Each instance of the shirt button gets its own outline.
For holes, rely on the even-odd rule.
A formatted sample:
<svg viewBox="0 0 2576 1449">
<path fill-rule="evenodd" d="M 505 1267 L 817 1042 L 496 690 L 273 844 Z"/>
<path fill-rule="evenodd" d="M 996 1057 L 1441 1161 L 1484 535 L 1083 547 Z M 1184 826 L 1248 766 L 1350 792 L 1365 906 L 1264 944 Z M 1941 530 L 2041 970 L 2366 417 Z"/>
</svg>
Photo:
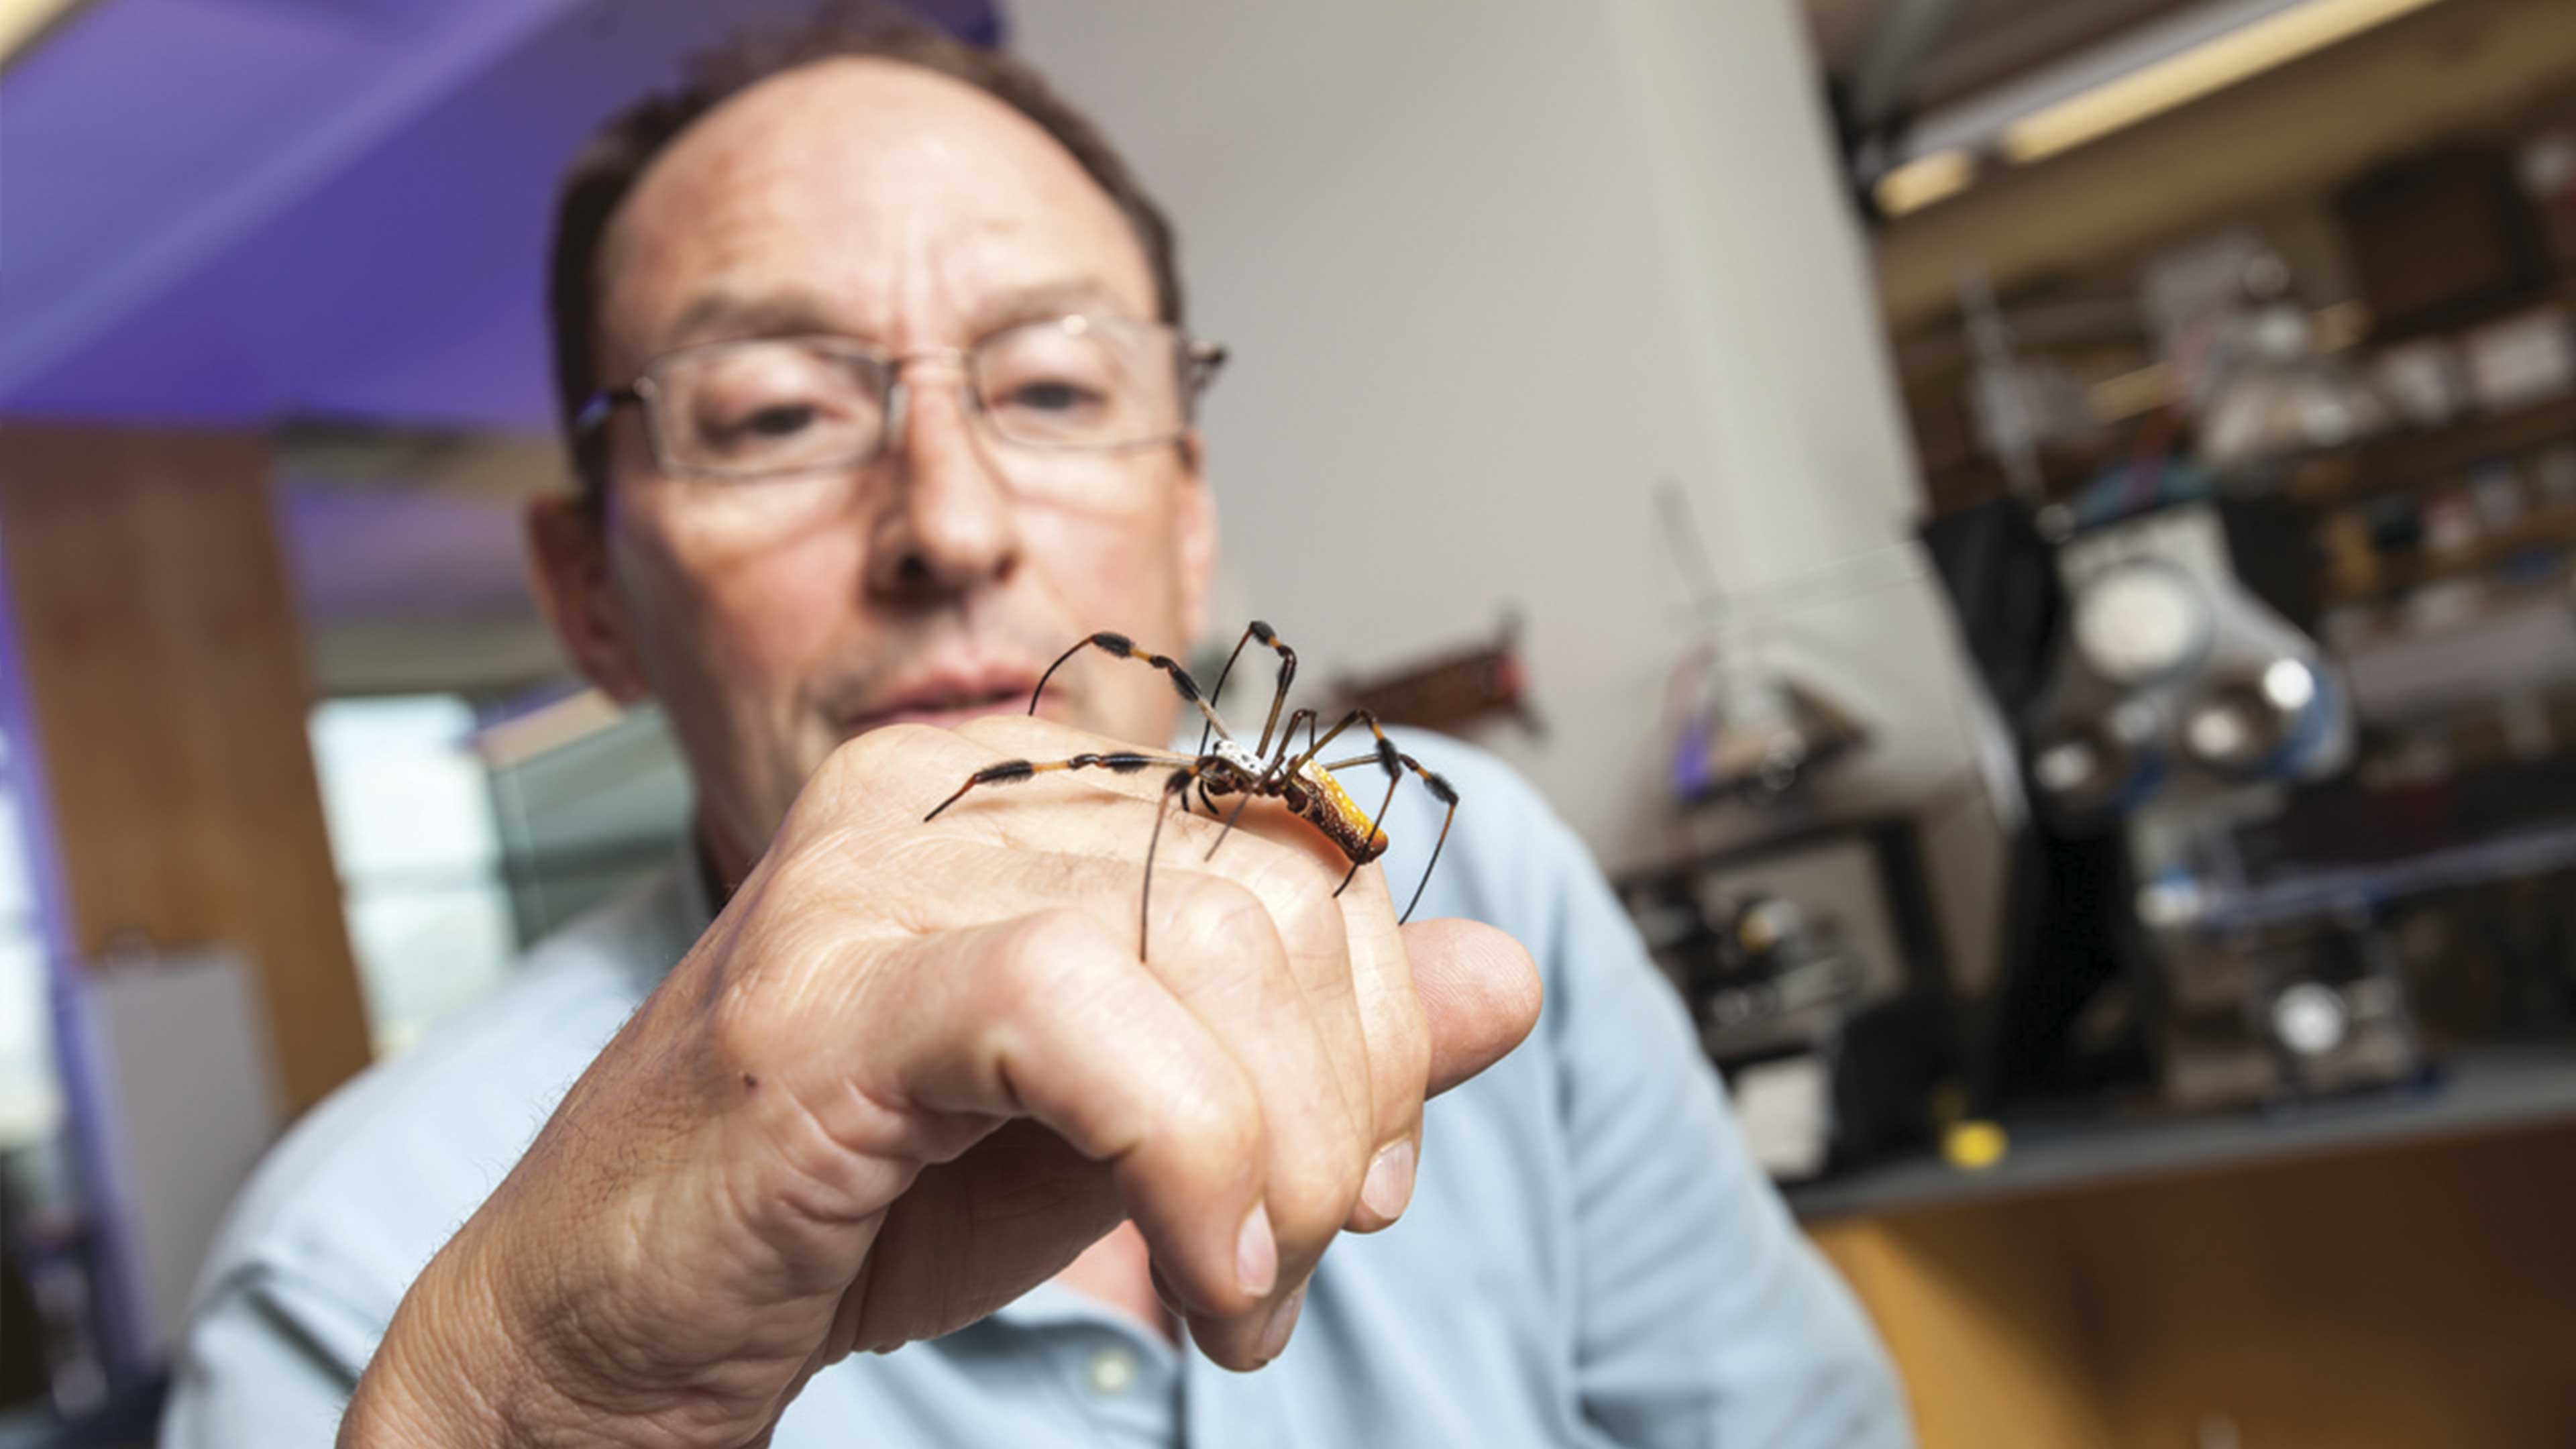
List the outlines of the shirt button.
<svg viewBox="0 0 2576 1449">
<path fill-rule="evenodd" d="M 1119 1348 L 1107 1348 L 1099 1351 L 1089 1361 L 1086 1375 L 1089 1388 L 1096 1394 L 1106 1397 L 1123 1394 L 1133 1387 L 1138 1376 L 1139 1366 L 1135 1357 L 1127 1351 Z"/>
</svg>

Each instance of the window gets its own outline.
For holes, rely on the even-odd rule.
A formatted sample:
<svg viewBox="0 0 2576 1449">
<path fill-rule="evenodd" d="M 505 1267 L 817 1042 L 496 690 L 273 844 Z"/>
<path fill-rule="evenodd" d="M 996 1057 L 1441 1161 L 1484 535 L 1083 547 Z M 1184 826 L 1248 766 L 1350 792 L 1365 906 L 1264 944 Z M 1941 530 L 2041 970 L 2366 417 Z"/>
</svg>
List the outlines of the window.
<svg viewBox="0 0 2576 1449">
<path fill-rule="evenodd" d="M 441 1018 L 498 983 L 517 947 L 486 771 L 471 742 L 476 722 L 471 706 L 453 695 L 331 700 L 314 710 L 311 729 L 315 762 L 349 929 L 378 1055 L 397 1053 Z"/>
<path fill-rule="evenodd" d="M 350 933 L 379 1056 L 397 1052 L 442 1017 L 499 983 L 521 947 L 678 860 L 690 801 L 687 776 L 657 710 L 623 710 L 586 690 L 504 720 L 480 720 L 466 699 L 448 695 L 342 699 L 317 707 L 311 723 L 314 756 Z"/>
<path fill-rule="evenodd" d="M 6 739 L 0 737 L 0 1152 L 49 1140 L 59 1120 L 62 1107 L 52 1051 L 50 1005 L 43 939 L 39 926 L 23 821 L 12 786 L 11 762 Z"/>
</svg>

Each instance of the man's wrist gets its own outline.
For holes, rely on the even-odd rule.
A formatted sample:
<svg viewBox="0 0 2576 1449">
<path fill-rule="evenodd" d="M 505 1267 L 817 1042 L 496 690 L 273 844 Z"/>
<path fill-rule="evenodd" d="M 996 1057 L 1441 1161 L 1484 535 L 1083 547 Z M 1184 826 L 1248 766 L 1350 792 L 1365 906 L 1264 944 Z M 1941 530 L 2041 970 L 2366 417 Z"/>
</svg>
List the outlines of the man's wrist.
<svg viewBox="0 0 2576 1449">
<path fill-rule="evenodd" d="M 544 1443 L 522 1405 L 510 1402 L 527 1384 L 519 1356 L 507 1342 L 496 1296 L 489 1285 L 458 1261 L 453 1243 L 416 1279 L 352 1396 L 339 1430 L 338 1449 L 459 1449 Z"/>
</svg>

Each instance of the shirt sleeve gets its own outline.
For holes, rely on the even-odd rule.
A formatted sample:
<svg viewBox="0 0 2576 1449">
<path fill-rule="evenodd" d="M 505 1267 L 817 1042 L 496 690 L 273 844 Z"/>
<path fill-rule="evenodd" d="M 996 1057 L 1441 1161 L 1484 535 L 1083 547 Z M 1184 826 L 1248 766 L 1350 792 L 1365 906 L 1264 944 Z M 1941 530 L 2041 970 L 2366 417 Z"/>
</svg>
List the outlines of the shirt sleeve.
<svg viewBox="0 0 2576 1449">
<path fill-rule="evenodd" d="M 316 1286 L 267 1269 L 248 1269 L 217 1285 L 199 1306 L 177 1356 L 158 1441 L 162 1449 L 329 1449 L 346 1405 L 377 1338 L 377 1329 Z"/>
<path fill-rule="evenodd" d="M 1586 1415 L 1620 1444 L 1721 1449 L 1900 1449 L 1912 1443 L 1900 1390 L 1882 1347 L 1845 1286 L 1798 1230 L 1770 1182 L 1748 1155 L 1678 997 L 1651 963 L 1630 921 L 1572 833 L 1551 818 L 1543 847 L 1558 888 L 1541 966 L 1556 1000 L 1548 1020 L 1574 1177 L 1578 1387 Z"/>
</svg>

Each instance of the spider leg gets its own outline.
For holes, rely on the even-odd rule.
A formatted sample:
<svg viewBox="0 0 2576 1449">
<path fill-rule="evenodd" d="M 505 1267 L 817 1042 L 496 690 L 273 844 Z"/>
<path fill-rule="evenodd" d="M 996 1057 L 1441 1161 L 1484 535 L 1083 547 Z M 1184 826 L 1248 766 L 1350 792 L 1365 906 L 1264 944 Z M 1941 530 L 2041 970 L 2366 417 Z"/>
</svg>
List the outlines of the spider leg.
<svg viewBox="0 0 2576 1449">
<path fill-rule="evenodd" d="M 1312 762 L 1325 746 L 1354 725 L 1364 723 L 1382 743 L 1386 737 L 1374 713 L 1365 708 L 1354 708 L 1345 714 L 1335 725 L 1318 737 L 1310 737 L 1310 745 L 1306 751 L 1288 763 L 1286 773 L 1292 776 Z"/>
<path fill-rule="evenodd" d="M 1229 655 L 1209 692 L 1211 703 L 1220 702 L 1223 689 L 1235 664 L 1254 636 L 1250 628 Z M 1212 732 L 1204 725 L 1199 746 L 1200 754 L 1206 754 Z"/>
<path fill-rule="evenodd" d="M 1279 640 L 1267 625 L 1256 621 L 1253 627 L 1261 641 L 1273 648 L 1281 659 L 1275 690 L 1255 752 L 1258 756 L 1268 751 L 1274 729 L 1279 721 L 1297 671 L 1297 657 L 1294 650 Z"/>
<path fill-rule="evenodd" d="M 1271 761 L 1273 771 L 1283 765 L 1291 749 L 1291 738 L 1300 723 L 1306 724 L 1311 742 L 1315 730 L 1316 711 L 1306 708 L 1300 708 L 1290 714 L 1285 727 L 1279 733 L 1276 751 Z"/>
<path fill-rule="evenodd" d="M 1150 897 L 1152 873 L 1160 835 L 1174 797 L 1180 798 L 1186 811 L 1190 785 L 1202 775 L 1197 761 L 1189 761 L 1175 769 L 1167 781 L 1160 800 L 1145 862 L 1142 888 L 1140 894 L 1139 960 L 1147 960 L 1147 942 L 1150 919 Z"/>
<path fill-rule="evenodd" d="M 1401 756 L 1402 763 L 1420 776 L 1431 793 L 1448 807 L 1440 834 L 1415 892 L 1399 921 L 1399 926 L 1408 921 L 1419 902 L 1445 843 L 1459 803 L 1459 798 L 1454 788 L 1441 776 L 1425 768 L 1410 756 Z"/>
<path fill-rule="evenodd" d="M 1160 752 L 1127 751 L 1108 753 L 1085 753 L 1062 761 L 1038 762 L 1023 760 L 1002 761 L 974 772 L 961 787 L 924 817 L 925 823 L 934 819 L 980 785 L 1017 783 L 1044 773 L 1102 767 L 1118 774 L 1133 773 L 1156 764 L 1190 765 L 1196 763 L 1184 757 Z"/>
<path fill-rule="evenodd" d="M 1054 673 L 1085 648 L 1097 648 L 1118 658 L 1137 660 L 1164 672 L 1181 699 L 1197 708 L 1217 737 L 1231 740 L 1232 736 L 1184 667 L 1168 656 L 1139 650 L 1126 635 L 1099 631 L 1074 644 L 1049 667 L 1033 691 L 1028 713 L 1033 715 L 1044 689 Z"/>
<path fill-rule="evenodd" d="M 1260 792 L 1259 785 L 1271 777 L 1266 773 L 1256 781 L 1255 788 L 1246 789 L 1234 810 L 1227 815 L 1224 826 L 1217 839 L 1203 856 L 1203 863 L 1212 859 L 1214 854 L 1237 825 L 1244 812 Z"/>
<path fill-rule="evenodd" d="M 1281 664 L 1273 700 L 1259 741 L 1254 750 L 1256 756 L 1268 753 L 1273 728 L 1277 723 L 1297 670 L 1297 658 L 1293 649 L 1279 641 L 1274 630 L 1265 621 L 1255 620 L 1250 623 L 1218 676 L 1214 688 L 1209 691 L 1211 702 L 1219 697 L 1234 665 L 1246 647 L 1256 640 L 1280 654 Z M 1208 746 L 1208 731 L 1204 728 L 1200 749 L 1204 754 Z"/>
</svg>

